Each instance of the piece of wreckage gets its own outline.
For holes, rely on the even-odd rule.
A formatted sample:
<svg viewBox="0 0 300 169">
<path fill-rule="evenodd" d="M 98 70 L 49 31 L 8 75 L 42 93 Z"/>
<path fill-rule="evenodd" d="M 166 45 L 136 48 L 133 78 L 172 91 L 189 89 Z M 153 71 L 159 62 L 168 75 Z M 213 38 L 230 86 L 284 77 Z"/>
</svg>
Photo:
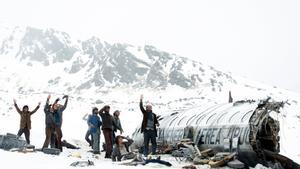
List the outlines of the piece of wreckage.
<svg viewBox="0 0 300 169">
<path fill-rule="evenodd" d="M 0 149 L 7 150 L 5 151 L 18 152 L 27 153 L 32 152 L 41 151 L 45 153 L 45 154 L 58 155 L 60 154 L 60 150 L 51 146 L 51 148 L 38 149 L 33 145 L 27 144 L 25 140 L 23 138 L 11 133 L 7 133 L 6 135 L 0 135 Z M 81 149 L 70 143 L 65 140 L 62 141 L 62 146 L 67 148 L 70 149 Z"/>
<path fill-rule="evenodd" d="M 261 101 L 247 100 L 239 101 L 232 103 L 219 104 L 207 107 L 203 106 L 187 110 L 180 113 L 178 112 L 159 118 L 160 126 L 158 130 L 158 137 L 157 139 L 158 147 L 169 147 L 174 145 L 184 139 L 190 139 L 201 151 L 212 150 L 215 152 L 227 152 L 234 153 L 237 159 L 246 165 L 246 167 L 255 167 L 255 165 L 259 163 L 272 168 L 273 167 L 279 165 L 283 168 L 287 169 L 292 168 L 300 168 L 298 164 L 286 157 L 279 154 L 280 150 L 280 142 L 279 133 L 280 125 L 278 121 L 271 117 L 271 113 L 280 113 L 280 109 L 284 106 L 285 102 L 274 102 L 270 98 Z M 133 134 L 134 143 L 132 148 L 143 148 L 143 136 L 140 131 L 140 127 L 138 127 Z"/>
</svg>

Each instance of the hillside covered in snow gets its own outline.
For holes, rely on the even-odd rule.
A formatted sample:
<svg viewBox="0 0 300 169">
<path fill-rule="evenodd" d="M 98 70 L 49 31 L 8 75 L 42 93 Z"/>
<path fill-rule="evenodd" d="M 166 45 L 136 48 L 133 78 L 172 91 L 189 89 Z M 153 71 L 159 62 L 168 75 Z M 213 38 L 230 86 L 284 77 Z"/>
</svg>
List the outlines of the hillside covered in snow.
<svg viewBox="0 0 300 169">
<path fill-rule="evenodd" d="M 227 102 L 230 90 L 234 100 L 253 99 L 263 99 L 269 96 L 278 101 L 288 101 L 289 104 L 278 117 L 282 119 L 282 133 L 283 145 L 289 145 L 282 148 L 283 153 L 296 161 L 300 162 L 298 148 L 293 148 L 300 140 L 299 128 L 300 112 L 300 94 L 246 79 L 230 73 L 223 72 L 201 62 L 161 50 L 149 45 L 141 46 L 135 46 L 123 43 L 109 43 L 97 37 L 92 37 L 88 39 L 74 39 L 66 33 L 51 29 L 41 29 L 29 27 L 0 26 L 0 126 L 0 133 L 16 133 L 19 125 L 19 116 L 13 108 L 13 98 L 17 99 L 19 105 L 28 104 L 32 110 L 40 100 L 43 105 L 48 94 L 53 95 L 53 100 L 66 94 L 70 96 L 70 102 L 64 115 L 64 138 L 83 142 L 87 127 L 86 122 L 82 119 L 85 114 L 91 112 L 92 107 L 96 106 L 100 108 L 106 104 L 110 105 L 113 111 L 117 109 L 121 109 L 121 118 L 125 130 L 125 134 L 130 135 L 136 127 L 140 125 L 142 117 L 138 107 L 139 95 L 144 94 L 146 100 L 153 104 L 155 113 L 162 114 L 191 108 L 203 104 L 215 104 Z M 44 138 L 44 114 L 41 108 L 32 118 L 32 141 L 37 147 L 42 146 Z"/>
</svg>

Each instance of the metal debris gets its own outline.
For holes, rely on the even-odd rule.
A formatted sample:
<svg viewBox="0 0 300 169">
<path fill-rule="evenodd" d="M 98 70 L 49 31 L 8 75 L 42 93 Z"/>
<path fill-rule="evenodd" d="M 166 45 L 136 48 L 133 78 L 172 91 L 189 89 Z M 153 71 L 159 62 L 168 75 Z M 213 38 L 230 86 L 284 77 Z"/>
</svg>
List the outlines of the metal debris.
<svg viewBox="0 0 300 169">
<path fill-rule="evenodd" d="M 16 135 L 9 133 L 5 134 L 7 135 L 0 135 L 0 149 L 8 150 L 13 149 L 17 149 L 26 148 L 26 144 L 27 145 L 26 141 L 20 138 Z"/>
<path fill-rule="evenodd" d="M 85 161 L 78 161 L 74 162 L 71 164 L 70 165 L 70 166 L 75 167 L 83 167 L 94 166 L 94 162 L 89 160 Z"/>
<path fill-rule="evenodd" d="M 43 148 L 42 151 L 46 154 L 55 155 L 59 155 L 61 151 L 59 150 L 61 149 L 53 148 Z"/>
</svg>

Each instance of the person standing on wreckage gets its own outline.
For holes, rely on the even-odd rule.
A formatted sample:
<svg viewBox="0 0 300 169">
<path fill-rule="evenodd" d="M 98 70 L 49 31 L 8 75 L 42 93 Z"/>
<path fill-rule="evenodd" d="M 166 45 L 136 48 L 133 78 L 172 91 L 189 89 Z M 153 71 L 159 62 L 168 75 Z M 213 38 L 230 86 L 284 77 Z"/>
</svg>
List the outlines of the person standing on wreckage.
<svg viewBox="0 0 300 169">
<path fill-rule="evenodd" d="M 30 138 L 31 120 L 31 115 L 32 115 L 38 110 L 40 106 L 40 102 L 39 102 L 37 107 L 32 111 L 29 111 L 29 107 L 27 105 L 23 106 L 22 111 L 19 108 L 17 104 L 15 98 L 14 101 L 14 105 L 17 111 L 20 115 L 21 116 L 20 123 L 20 128 L 17 134 L 18 138 L 19 137 L 24 133 L 27 144 L 30 144 Z"/>
<path fill-rule="evenodd" d="M 54 113 L 53 106 L 49 103 L 50 101 L 51 95 L 48 95 L 44 109 L 45 117 L 45 126 L 46 124 L 45 131 L 46 136 L 42 149 L 47 148 L 48 148 L 50 142 L 51 140 L 51 148 L 54 148 L 56 140 L 55 142 L 55 138 L 56 139 L 54 132 L 55 133 Z"/>
<path fill-rule="evenodd" d="M 63 117 L 63 111 L 66 109 L 69 97 L 68 95 L 64 95 L 63 98 L 65 101 L 64 105 L 62 105 L 58 104 L 58 103 L 60 99 L 58 97 L 52 107 L 53 108 L 54 126 L 56 134 L 57 148 L 60 149 L 61 153 L 63 151 L 62 146 L 62 141 L 61 141 L 63 134 L 61 129 L 63 120 L 62 115 Z"/>
<path fill-rule="evenodd" d="M 157 143 L 156 142 L 157 132 L 157 128 L 159 125 L 157 117 L 157 115 L 153 113 L 152 108 L 152 107 L 150 104 L 146 105 L 146 109 L 144 109 L 143 104 L 143 95 L 141 95 L 140 100 L 140 109 L 143 114 L 143 119 L 141 127 L 141 133 L 144 133 L 144 155 L 146 156 L 148 155 L 149 147 L 149 143 L 151 140 L 152 148 L 152 153 L 153 155 L 156 154 Z"/>
</svg>

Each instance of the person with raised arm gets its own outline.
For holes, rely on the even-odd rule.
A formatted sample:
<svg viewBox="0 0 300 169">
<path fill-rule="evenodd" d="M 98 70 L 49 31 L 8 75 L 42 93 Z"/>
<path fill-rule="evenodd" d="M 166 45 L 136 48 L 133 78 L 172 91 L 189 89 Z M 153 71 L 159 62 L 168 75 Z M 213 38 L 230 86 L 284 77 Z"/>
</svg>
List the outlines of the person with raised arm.
<svg viewBox="0 0 300 169">
<path fill-rule="evenodd" d="M 54 115 L 53 116 L 54 111 L 51 104 L 49 103 L 50 101 L 51 95 L 48 95 L 44 109 L 45 117 L 45 125 L 46 125 L 45 129 L 45 133 L 46 137 L 43 145 L 43 149 L 46 148 L 48 148 L 50 141 L 51 139 L 53 143 L 54 142 L 56 141 L 52 140 L 53 139 L 55 138 L 53 133 L 55 132 Z"/>
<path fill-rule="evenodd" d="M 149 104 L 146 105 L 146 109 L 144 108 L 143 103 L 143 95 L 141 95 L 140 100 L 140 109 L 143 114 L 143 118 L 141 128 L 141 133 L 145 134 L 144 135 L 144 155 L 146 156 L 148 155 L 149 147 L 149 143 L 151 140 L 152 148 L 152 154 L 156 154 L 156 149 L 157 145 L 156 141 L 157 133 L 157 128 L 159 125 L 158 121 L 157 116 L 152 110 L 152 106 Z"/>
<path fill-rule="evenodd" d="M 108 112 L 110 112 L 110 106 L 107 105 L 100 109 L 99 114 L 101 116 L 102 122 L 102 129 L 105 141 L 105 148 L 106 152 L 105 154 L 105 158 L 111 158 L 112 151 L 113 145 L 113 125 L 114 123 L 112 115 Z"/>
<path fill-rule="evenodd" d="M 63 112 L 66 108 L 68 103 L 68 99 L 69 99 L 68 95 L 64 95 L 63 98 L 65 101 L 64 105 L 62 105 L 58 104 L 58 103 L 60 99 L 58 98 L 57 98 L 52 107 L 53 110 L 54 124 L 56 134 L 57 148 L 60 149 L 61 153 L 63 151 L 62 146 L 61 140 L 63 135 L 62 131 L 61 129 L 63 120 L 62 115 L 63 117 Z"/>
<path fill-rule="evenodd" d="M 26 105 L 23 106 L 22 110 L 20 110 L 15 99 L 14 100 L 14 105 L 17 111 L 20 115 L 20 128 L 17 134 L 19 138 L 24 132 L 27 144 L 30 144 L 30 138 L 31 120 L 31 115 L 32 115 L 38 110 L 40 106 L 40 102 L 39 102 L 37 107 L 32 111 L 29 111 L 29 107 Z"/>
</svg>

